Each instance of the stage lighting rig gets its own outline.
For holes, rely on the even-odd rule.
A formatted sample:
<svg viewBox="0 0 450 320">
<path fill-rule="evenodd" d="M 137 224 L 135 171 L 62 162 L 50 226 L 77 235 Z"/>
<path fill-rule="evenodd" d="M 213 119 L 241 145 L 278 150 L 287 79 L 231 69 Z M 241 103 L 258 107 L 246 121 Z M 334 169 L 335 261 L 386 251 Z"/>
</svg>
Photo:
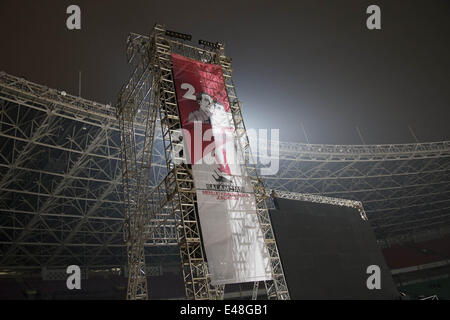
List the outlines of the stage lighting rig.
<svg viewBox="0 0 450 320">
<path fill-rule="evenodd" d="M 191 41 L 192 37 L 191 35 L 181 33 L 173 31 L 167 30 L 165 32 L 166 37 L 167 36 L 168 36 L 184 40 Z"/>
<path fill-rule="evenodd" d="M 218 42 L 214 43 L 204 40 L 199 40 L 199 44 L 212 49 L 222 49 L 224 47 L 223 44 Z"/>
</svg>

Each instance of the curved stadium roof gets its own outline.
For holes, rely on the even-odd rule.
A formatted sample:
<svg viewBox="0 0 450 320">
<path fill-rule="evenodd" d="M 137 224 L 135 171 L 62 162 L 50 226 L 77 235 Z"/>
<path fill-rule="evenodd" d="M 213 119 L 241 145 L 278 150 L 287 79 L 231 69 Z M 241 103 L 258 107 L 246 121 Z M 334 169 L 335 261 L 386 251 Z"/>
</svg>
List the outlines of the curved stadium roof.
<svg viewBox="0 0 450 320">
<path fill-rule="evenodd" d="M 114 107 L 97 103 L 15 77 L 1 72 L 0 80 L 0 268 L 52 266 L 66 266 L 67 262 L 93 266 L 122 266 L 126 258 L 122 232 L 123 210 L 121 198 L 120 139 Z M 386 241 L 415 237 L 436 237 L 450 233 L 450 141 L 428 143 L 381 145 L 321 145 L 280 142 L 279 169 L 277 175 L 263 176 L 267 189 L 312 194 L 361 201 L 367 216 L 379 240 Z M 177 255 L 175 236 L 169 229 L 161 232 L 161 239 L 173 246 L 158 246 L 149 244 L 148 255 L 162 259 Z M 159 148 L 155 154 L 152 181 L 155 185 L 166 175 L 160 137 L 156 144 Z"/>
</svg>

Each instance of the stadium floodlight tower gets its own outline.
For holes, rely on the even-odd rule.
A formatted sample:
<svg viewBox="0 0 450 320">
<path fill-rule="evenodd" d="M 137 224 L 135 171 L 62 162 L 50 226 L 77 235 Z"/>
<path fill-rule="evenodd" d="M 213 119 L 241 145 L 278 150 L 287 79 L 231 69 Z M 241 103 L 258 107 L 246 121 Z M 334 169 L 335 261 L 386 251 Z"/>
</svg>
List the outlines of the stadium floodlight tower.
<svg viewBox="0 0 450 320">
<path fill-rule="evenodd" d="M 145 262 L 145 246 L 150 244 L 167 245 L 166 236 L 171 229 L 178 245 L 187 299 L 222 299 L 226 282 L 212 281 L 211 263 L 204 237 L 203 221 L 199 216 L 199 188 L 193 168 L 186 159 L 190 151 L 187 143 L 183 142 L 183 124 L 187 117 L 183 117 L 180 101 L 187 103 L 199 103 L 199 93 L 194 94 L 190 86 L 183 83 L 180 88 L 186 89 L 182 99 L 177 94 L 176 77 L 179 72 L 174 70 L 175 57 L 181 62 L 220 72 L 215 74 L 223 81 L 223 103 L 228 106 L 226 113 L 230 115 L 236 149 L 245 160 L 242 175 L 251 187 L 250 197 L 241 201 L 253 205 L 254 219 L 260 231 L 258 238 L 261 243 L 265 271 L 268 277 L 263 279 L 255 277 L 254 284 L 264 281 L 268 299 L 290 299 L 289 294 L 266 204 L 266 193 L 262 181 L 258 176 L 256 165 L 252 158 L 249 141 L 232 79 L 231 59 L 225 55 L 223 46 L 219 42 L 207 47 L 203 41 L 203 49 L 188 44 L 189 35 L 166 30 L 165 26 L 156 24 L 149 37 L 130 33 L 127 42 L 127 58 L 135 66 L 132 76 L 120 92 L 117 107 L 117 116 L 120 122 L 122 170 L 125 208 L 124 235 L 128 256 L 128 282 L 127 299 L 148 299 Z M 150 182 L 152 174 L 152 156 L 155 146 L 155 131 L 161 127 L 162 146 L 164 150 L 166 175 L 155 188 Z M 211 103 L 207 96 L 204 101 Z"/>
</svg>

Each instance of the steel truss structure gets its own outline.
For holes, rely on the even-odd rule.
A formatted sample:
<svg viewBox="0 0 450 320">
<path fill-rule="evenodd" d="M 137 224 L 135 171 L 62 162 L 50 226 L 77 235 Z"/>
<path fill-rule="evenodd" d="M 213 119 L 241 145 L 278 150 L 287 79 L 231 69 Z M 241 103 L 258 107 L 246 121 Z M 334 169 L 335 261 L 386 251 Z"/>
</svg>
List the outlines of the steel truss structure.
<svg viewBox="0 0 450 320">
<path fill-rule="evenodd" d="M 156 235 L 155 226 L 159 229 L 160 225 L 168 227 L 167 219 L 173 220 L 179 251 L 187 299 L 209 299 L 220 298 L 224 291 L 223 286 L 212 288 L 202 242 L 196 203 L 196 192 L 191 168 L 180 154 L 184 147 L 180 140 L 182 130 L 172 71 L 172 53 L 180 54 L 189 58 L 217 64 L 222 67 L 224 78 L 237 138 L 245 155 L 247 172 L 254 189 L 257 214 L 265 245 L 269 254 L 272 280 L 265 282 L 268 299 L 289 299 L 289 294 L 266 204 L 266 194 L 263 182 L 258 176 L 257 167 L 253 164 L 249 141 L 232 79 L 231 59 L 225 56 L 223 48 L 208 51 L 204 48 L 197 48 L 167 37 L 164 26 L 156 24 L 149 38 L 138 35 L 130 35 L 127 50 L 130 61 L 137 61 L 135 69 L 128 83 L 122 90 L 117 107 L 120 124 L 123 165 L 122 170 L 124 193 L 126 204 L 125 230 L 127 245 L 129 272 L 128 299 L 147 298 L 144 243 Z M 159 113 L 164 158 L 167 175 L 152 194 L 150 179 L 157 113 Z M 136 134 L 135 123 L 145 128 L 142 136 Z M 137 142 L 140 137 L 143 142 L 142 148 L 138 148 Z"/>
<path fill-rule="evenodd" d="M 90 101 L 1 72 L 0 83 L 0 268 L 4 270 L 64 268 L 73 263 L 88 268 L 121 268 L 128 264 L 127 247 L 124 240 L 123 224 L 132 224 L 123 201 L 134 201 L 132 193 L 124 193 L 121 159 L 121 126 L 115 107 Z M 318 145 L 280 142 L 279 170 L 276 175 L 262 177 L 266 190 L 276 189 L 279 194 L 287 192 L 348 199 L 361 202 L 381 244 L 406 240 L 434 237 L 450 233 L 450 142 L 385 145 Z M 160 101 L 161 95 L 156 90 L 154 96 L 143 94 L 156 84 L 151 76 L 134 96 L 144 98 L 146 104 L 123 100 L 121 105 L 140 105 L 141 113 L 134 116 L 136 168 L 143 169 L 141 177 L 148 179 L 148 188 L 153 192 L 149 206 L 153 215 L 145 232 L 144 254 L 147 262 L 158 264 L 179 261 L 179 237 L 185 233 L 180 224 L 181 215 L 179 198 L 166 202 L 167 196 L 181 183 L 180 190 L 191 183 L 190 175 L 183 179 L 174 172 L 176 160 L 167 162 L 166 158 L 174 144 L 167 144 L 167 136 L 172 134 L 169 110 L 157 115 L 155 127 L 151 130 L 146 127 L 147 119 L 153 119 L 154 113 L 145 112 L 145 108 L 151 109 L 151 104 Z M 136 73 L 129 79 L 136 79 L 145 72 L 142 52 L 149 49 L 150 38 L 131 33 L 128 42 L 128 56 L 136 68 Z M 170 50 L 204 61 L 215 62 L 216 53 L 203 50 L 175 41 L 170 41 Z M 149 145 L 144 138 L 150 131 L 155 133 L 150 171 L 142 160 L 149 160 Z M 122 97 L 129 95 L 136 83 L 130 82 L 122 92 Z M 224 60 L 219 60 L 227 75 L 229 64 Z M 138 185 L 130 178 L 130 187 Z M 212 296 L 216 295 L 213 288 L 208 287 Z M 239 113 L 234 112 L 235 119 L 239 120 Z M 146 200 L 138 200 L 145 206 Z M 262 193 L 263 187 L 255 189 Z M 237 96 L 230 91 L 230 97 Z M 248 145 L 243 136 L 244 146 Z"/>
<path fill-rule="evenodd" d="M 444 142 L 388 145 L 364 145 L 360 146 L 330 145 L 317 145 L 294 143 L 280 143 L 279 172 L 276 176 L 265 176 L 266 188 L 282 191 L 325 196 L 359 201 L 363 203 L 368 218 L 381 244 L 386 245 L 393 242 L 443 236 L 449 232 L 450 210 L 450 142 Z"/>
<path fill-rule="evenodd" d="M 366 215 L 362 204 L 360 201 L 356 201 L 338 198 L 327 197 L 318 195 L 306 194 L 302 194 L 298 193 L 290 192 L 277 191 L 277 197 L 285 199 L 294 200 L 313 202 L 333 205 L 349 207 L 353 208 L 358 209 L 362 220 L 368 220 Z"/>
</svg>

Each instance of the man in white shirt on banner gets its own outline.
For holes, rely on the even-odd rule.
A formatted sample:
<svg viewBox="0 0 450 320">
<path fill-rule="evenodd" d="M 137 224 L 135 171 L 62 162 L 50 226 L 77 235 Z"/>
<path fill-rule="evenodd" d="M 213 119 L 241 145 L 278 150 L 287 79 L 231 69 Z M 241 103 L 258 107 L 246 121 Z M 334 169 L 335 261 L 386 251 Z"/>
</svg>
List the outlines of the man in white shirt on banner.
<svg viewBox="0 0 450 320">
<path fill-rule="evenodd" d="M 189 122 L 198 122 L 207 123 L 211 125 L 215 146 L 214 155 L 219 165 L 219 172 L 215 170 L 216 176 L 212 175 L 217 182 L 223 182 L 231 180 L 231 176 L 236 175 L 240 175 L 240 168 L 237 163 L 237 146 L 234 137 L 234 127 L 231 112 L 227 112 L 222 104 L 214 99 L 209 95 L 202 92 L 197 95 L 197 102 L 199 103 L 200 109 L 194 111 L 189 114 L 188 119 Z"/>
</svg>

